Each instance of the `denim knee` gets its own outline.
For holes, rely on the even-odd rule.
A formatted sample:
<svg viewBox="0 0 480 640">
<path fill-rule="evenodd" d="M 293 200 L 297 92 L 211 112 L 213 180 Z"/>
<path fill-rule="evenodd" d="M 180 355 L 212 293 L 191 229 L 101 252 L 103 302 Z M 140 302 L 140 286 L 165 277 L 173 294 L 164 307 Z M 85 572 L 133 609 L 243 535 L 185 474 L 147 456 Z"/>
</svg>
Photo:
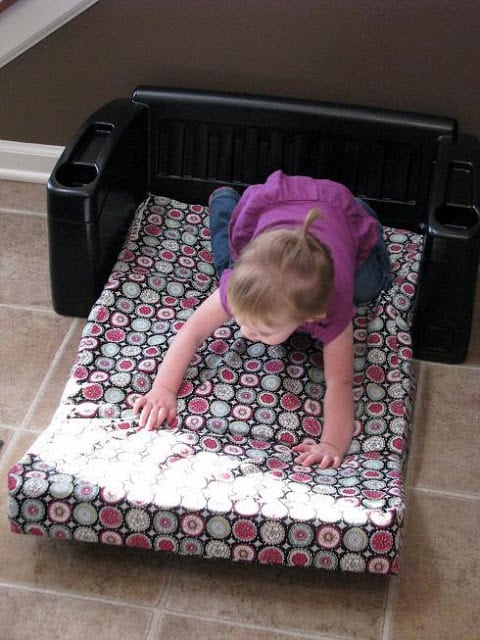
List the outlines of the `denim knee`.
<svg viewBox="0 0 480 640">
<path fill-rule="evenodd" d="M 224 269 L 231 266 L 231 259 L 229 243 L 229 222 L 234 209 L 240 198 L 240 194 L 234 189 L 227 186 L 219 188 L 212 192 L 209 199 L 211 243 L 214 260 L 218 276 L 220 276 Z"/>
</svg>

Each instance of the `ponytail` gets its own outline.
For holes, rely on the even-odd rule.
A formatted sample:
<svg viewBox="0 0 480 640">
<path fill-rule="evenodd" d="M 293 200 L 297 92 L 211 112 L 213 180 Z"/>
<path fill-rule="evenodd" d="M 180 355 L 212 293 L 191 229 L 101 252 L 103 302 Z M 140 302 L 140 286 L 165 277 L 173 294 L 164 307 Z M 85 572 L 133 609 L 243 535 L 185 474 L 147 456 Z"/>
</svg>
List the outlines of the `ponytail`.
<svg viewBox="0 0 480 640">
<path fill-rule="evenodd" d="M 250 242 L 236 262 L 228 282 L 227 293 L 229 304 L 234 313 L 242 313 L 245 317 L 261 319 L 267 326 L 277 326 L 280 318 L 282 322 L 293 321 L 300 323 L 322 316 L 326 313 L 333 289 L 334 277 L 334 266 L 329 248 L 318 239 L 311 229 L 315 221 L 324 219 L 319 209 L 313 208 L 306 215 L 303 225 L 293 229 L 277 229 L 264 231 Z"/>
<path fill-rule="evenodd" d="M 303 224 L 303 231 L 304 235 L 310 234 L 310 228 L 316 220 L 323 219 L 323 214 L 316 208 L 312 208 L 307 214 L 305 220 Z"/>
</svg>

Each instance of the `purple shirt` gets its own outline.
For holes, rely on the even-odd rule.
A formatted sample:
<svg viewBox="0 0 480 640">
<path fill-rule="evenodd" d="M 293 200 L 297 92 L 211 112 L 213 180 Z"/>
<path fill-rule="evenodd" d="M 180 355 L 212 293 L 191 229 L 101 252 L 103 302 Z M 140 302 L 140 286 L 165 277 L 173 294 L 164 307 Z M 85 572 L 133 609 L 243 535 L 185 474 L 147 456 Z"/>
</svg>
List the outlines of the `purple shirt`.
<svg viewBox="0 0 480 640">
<path fill-rule="evenodd" d="M 265 231 L 275 228 L 294 228 L 302 225 L 309 210 L 315 207 L 321 211 L 323 217 L 314 221 L 309 231 L 330 249 L 334 265 L 335 275 L 333 291 L 325 320 L 309 322 L 298 327 L 298 331 L 305 331 L 326 344 L 341 334 L 351 320 L 355 312 L 353 296 L 355 272 L 370 254 L 378 239 L 378 223 L 356 201 L 353 195 L 344 185 L 328 180 L 319 180 L 303 176 L 288 176 L 277 170 L 262 184 L 250 186 L 246 189 L 234 210 L 229 224 L 229 240 L 232 259 L 236 261 L 249 241 Z M 219 285 L 221 301 L 225 310 L 231 315 L 227 300 L 227 284 L 232 269 L 226 269 L 222 274 Z"/>
</svg>

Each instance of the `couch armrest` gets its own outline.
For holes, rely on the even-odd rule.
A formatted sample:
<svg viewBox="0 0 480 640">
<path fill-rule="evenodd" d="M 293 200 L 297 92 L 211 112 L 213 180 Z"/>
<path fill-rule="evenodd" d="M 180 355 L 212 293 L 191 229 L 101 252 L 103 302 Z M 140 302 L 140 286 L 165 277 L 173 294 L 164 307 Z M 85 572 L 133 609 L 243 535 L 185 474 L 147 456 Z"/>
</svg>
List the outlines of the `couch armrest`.
<svg viewBox="0 0 480 640">
<path fill-rule="evenodd" d="M 416 358 L 451 363 L 460 363 L 465 359 L 470 337 L 480 252 L 480 142 L 472 136 L 461 136 L 455 140 L 447 138 L 442 140 L 434 172 L 422 264 L 418 289 L 413 329 L 414 351 Z"/>
<path fill-rule="evenodd" d="M 53 304 L 56 311 L 60 314 L 82 316 L 87 315 L 111 270 L 123 240 L 134 210 L 148 190 L 148 124 L 146 107 L 121 98 L 107 104 L 87 119 L 70 141 L 54 168 L 48 183 L 47 192 L 51 282 Z"/>
</svg>

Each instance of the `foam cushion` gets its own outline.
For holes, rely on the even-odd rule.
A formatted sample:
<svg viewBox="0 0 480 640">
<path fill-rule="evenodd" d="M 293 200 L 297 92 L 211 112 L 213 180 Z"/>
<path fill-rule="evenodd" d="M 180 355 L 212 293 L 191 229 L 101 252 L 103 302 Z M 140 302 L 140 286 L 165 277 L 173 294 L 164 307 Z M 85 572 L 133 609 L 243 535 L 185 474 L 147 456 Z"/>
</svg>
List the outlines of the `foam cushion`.
<svg viewBox="0 0 480 640">
<path fill-rule="evenodd" d="M 245 340 L 232 320 L 199 347 L 179 392 L 177 425 L 153 432 L 140 429 L 131 409 L 136 396 L 149 390 L 166 347 L 196 306 L 214 289 L 217 283 L 210 247 L 207 208 L 151 196 L 138 208 L 123 249 L 107 283 L 86 324 L 76 360 L 60 404 L 48 428 L 10 471 L 10 519 L 13 532 L 128 546 L 200 556 L 360 572 L 397 573 L 405 506 L 402 473 L 406 455 L 415 386 L 412 365 L 410 322 L 423 238 L 411 232 L 385 228 L 395 278 L 393 288 L 371 304 L 359 307 L 354 322 L 354 395 L 356 403 L 355 434 L 348 454 L 339 470 L 297 466 L 290 448 L 298 442 L 319 440 L 322 430 L 324 386 L 321 345 L 305 334 L 295 334 L 282 346 L 267 346 Z"/>
</svg>

